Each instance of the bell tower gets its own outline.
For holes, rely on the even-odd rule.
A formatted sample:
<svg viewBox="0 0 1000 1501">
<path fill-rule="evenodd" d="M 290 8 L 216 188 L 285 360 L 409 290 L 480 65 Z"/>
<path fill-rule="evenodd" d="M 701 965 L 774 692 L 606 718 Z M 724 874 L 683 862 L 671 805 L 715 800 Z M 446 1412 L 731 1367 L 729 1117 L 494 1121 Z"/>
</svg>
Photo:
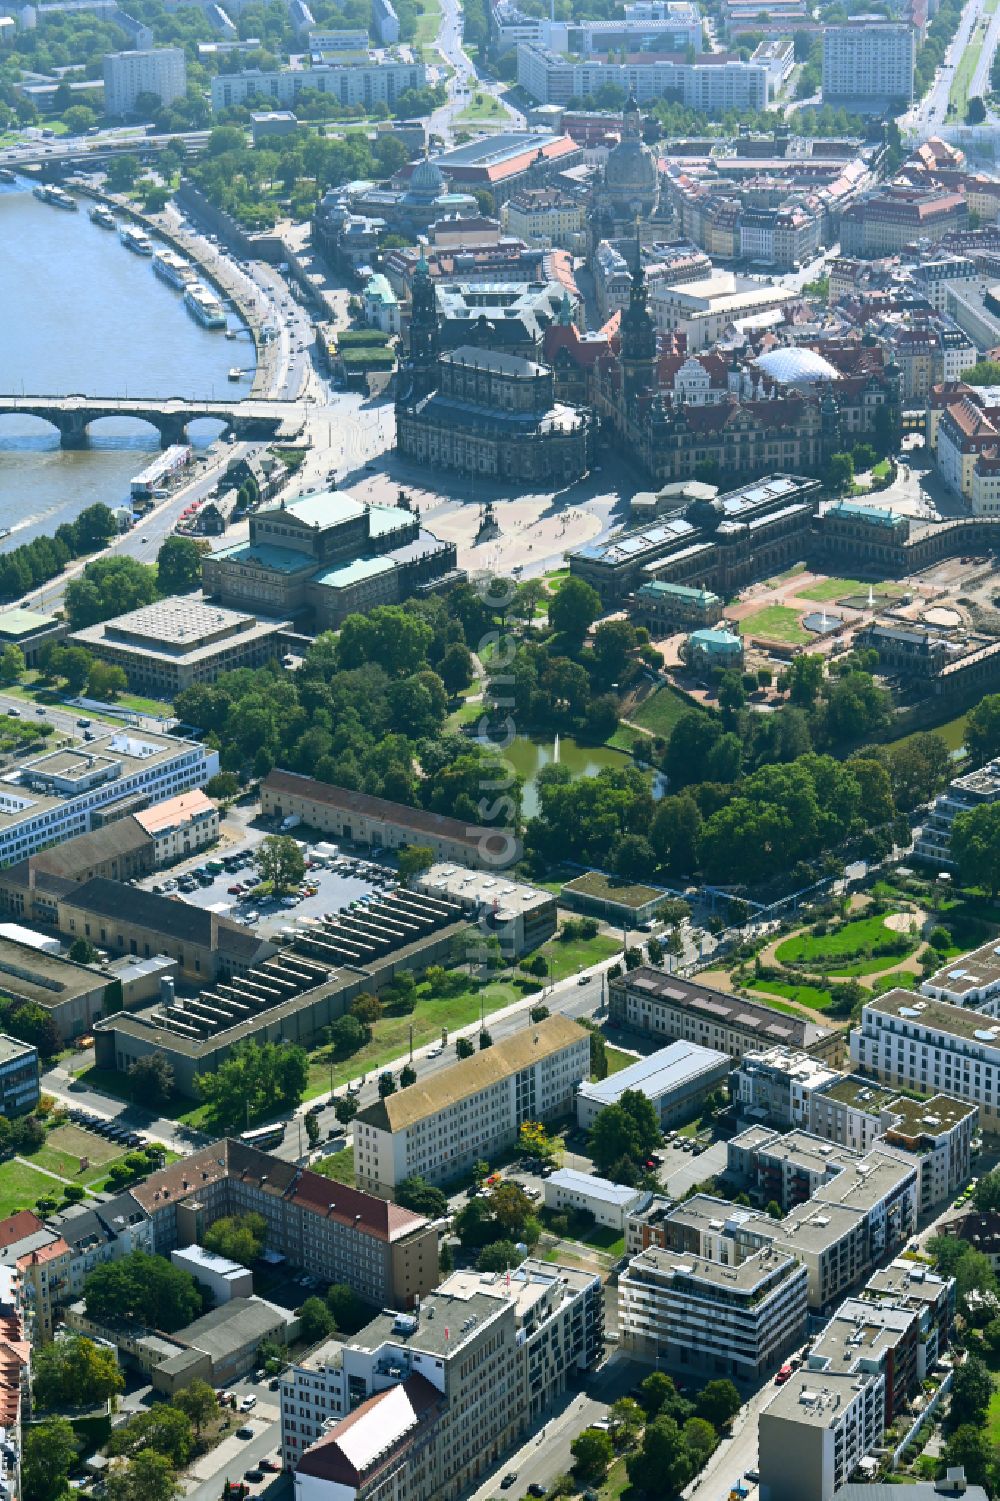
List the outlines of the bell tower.
<svg viewBox="0 0 1000 1501">
<path fill-rule="evenodd" d="M 621 317 L 621 361 L 626 402 L 630 408 L 641 393 L 657 388 L 657 338 L 655 326 L 648 310 L 648 295 L 641 260 L 640 244 L 637 232 L 635 246 L 635 265 L 632 273 L 629 303 Z"/>
<path fill-rule="evenodd" d="M 410 329 L 409 333 L 410 355 L 409 362 L 412 375 L 412 395 L 423 396 L 436 385 L 436 369 L 439 350 L 439 332 L 436 294 L 423 247 L 413 278 Z"/>
</svg>

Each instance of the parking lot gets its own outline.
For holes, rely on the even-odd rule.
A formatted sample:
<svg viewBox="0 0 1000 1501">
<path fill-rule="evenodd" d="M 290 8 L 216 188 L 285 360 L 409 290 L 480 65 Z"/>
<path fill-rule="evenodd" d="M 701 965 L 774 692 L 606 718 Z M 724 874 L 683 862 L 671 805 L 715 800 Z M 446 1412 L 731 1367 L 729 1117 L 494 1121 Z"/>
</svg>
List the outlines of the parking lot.
<svg viewBox="0 0 1000 1501">
<path fill-rule="evenodd" d="M 328 913 L 338 912 L 396 885 L 399 879 L 393 866 L 351 853 L 342 853 L 325 865 L 313 861 L 306 848 L 307 871 L 299 890 L 281 898 L 251 896 L 259 880 L 251 845 L 214 857 L 210 852 L 204 861 L 179 875 L 168 875 L 150 884 L 152 889 L 175 895 L 201 908 L 215 910 L 270 937 L 304 920 L 318 920 Z"/>
<path fill-rule="evenodd" d="M 95 1133 L 124 1148 L 133 1149 L 153 1145 L 145 1136 L 126 1125 L 122 1125 L 113 1120 L 109 1120 L 83 1109 L 72 1107 L 67 1110 L 68 1119 L 83 1130 Z"/>
</svg>

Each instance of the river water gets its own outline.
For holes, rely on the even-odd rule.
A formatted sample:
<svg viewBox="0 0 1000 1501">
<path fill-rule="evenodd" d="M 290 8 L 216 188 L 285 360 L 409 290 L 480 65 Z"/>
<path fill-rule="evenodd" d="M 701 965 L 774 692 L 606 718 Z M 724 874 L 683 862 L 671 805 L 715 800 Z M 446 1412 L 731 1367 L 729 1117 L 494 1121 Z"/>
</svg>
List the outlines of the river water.
<svg viewBox="0 0 1000 1501">
<path fill-rule="evenodd" d="M 0 394 L 226 397 L 249 388 L 246 380 L 236 387 L 226 380 L 229 367 L 254 365 L 251 339 L 227 340 L 221 330 L 205 330 L 187 313 L 180 294 L 153 274 L 150 261 L 127 250 L 115 234 L 90 223 L 85 199 L 75 215 L 36 200 L 25 185 L 0 185 Z M 106 419 L 93 426 L 88 450 L 63 451 L 54 429 L 33 419 L 0 416 L 0 526 L 12 529 L 0 547 L 9 548 L 55 528 L 96 500 L 115 505 L 127 499 L 129 480 L 158 450 L 158 435 L 145 424 L 126 419 Z M 195 444 L 206 444 L 216 435 L 216 424 L 193 424 L 189 435 Z M 231 326 L 241 327 L 231 312 Z"/>
</svg>

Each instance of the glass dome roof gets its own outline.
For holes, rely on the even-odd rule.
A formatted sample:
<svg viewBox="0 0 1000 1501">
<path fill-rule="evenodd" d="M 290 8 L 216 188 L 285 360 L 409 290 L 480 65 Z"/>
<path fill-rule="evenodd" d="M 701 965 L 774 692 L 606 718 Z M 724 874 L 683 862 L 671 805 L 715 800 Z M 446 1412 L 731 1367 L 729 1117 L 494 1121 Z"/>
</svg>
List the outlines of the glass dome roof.
<svg viewBox="0 0 1000 1501">
<path fill-rule="evenodd" d="M 758 369 L 781 385 L 808 384 L 836 380 L 839 373 L 832 364 L 812 349 L 798 347 L 775 349 L 759 357 L 755 362 Z"/>
</svg>

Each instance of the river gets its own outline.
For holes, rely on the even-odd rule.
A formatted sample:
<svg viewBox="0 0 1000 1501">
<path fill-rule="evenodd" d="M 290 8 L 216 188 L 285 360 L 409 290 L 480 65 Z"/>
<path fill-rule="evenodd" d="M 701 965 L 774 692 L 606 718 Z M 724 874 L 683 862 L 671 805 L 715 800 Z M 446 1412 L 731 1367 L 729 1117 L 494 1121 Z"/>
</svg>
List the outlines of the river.
<svg viewBox="0 0 1000 1501">
<path fill-rule="evenodd" d="M 0 185 L 0 393 L 223 397 L 249 390 L 249 381 L 230 386 L 226 373 L 234 364 L 248 370 L 254 363 L 250 337 L 228 341 L 220 330 L 204 329 L 187 313 L 180 294 L 154 275 L 149 260 L 128 251 L 115 234 L 90 223 L 86 198 L 75 215 L 34 199 L 26 185 Z M 117 504 L 127 499 L 129 479 L 158 451 L 158 437 L 147 425 L 127 419 L 106 419 L 94 425 L 88 450 L 61 451 L 57 434 L 43 422 L 0 416 L 0 527 L 12 528 L 2 547 L 9 548 L 55 528 L 95 501 Z M 192 424 L 190 438 L 204 446 L 216 435 L 215 423 Z M 231 312 L 230 325 L 242 326 Z"/>
</svg>

